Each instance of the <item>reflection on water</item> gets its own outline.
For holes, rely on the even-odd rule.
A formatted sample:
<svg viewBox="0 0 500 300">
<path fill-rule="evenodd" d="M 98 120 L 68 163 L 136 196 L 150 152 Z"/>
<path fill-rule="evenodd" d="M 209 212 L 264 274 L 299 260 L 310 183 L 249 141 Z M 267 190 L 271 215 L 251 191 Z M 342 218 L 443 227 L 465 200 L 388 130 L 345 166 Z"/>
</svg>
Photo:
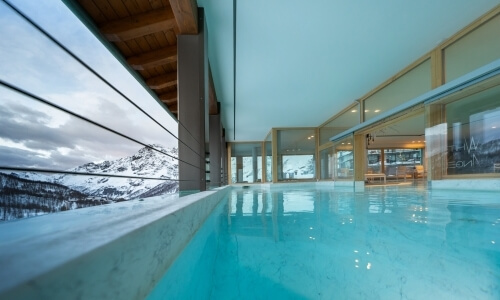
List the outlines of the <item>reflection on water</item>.
<svg viewBox="0 0 500 300">
<path fill-rule="evenodd" d="M 237 298 L 282 297 L 291 293 L 299 298 L 316 299 L 330 298 L 349 299 L 379 298 L 384 299 L 402 298 L 423 299 L 498 299 L 500 295 L 500 206 L 497 193 L 439 192 L 407 187 L 403 188 L 372 188 L 363 193 L 347 190 L 296 190 L 288 191 L 238 190 L 232 192 L 222 213 L 221 235 L 218 246 L 212 298 Z"/>
</svg>

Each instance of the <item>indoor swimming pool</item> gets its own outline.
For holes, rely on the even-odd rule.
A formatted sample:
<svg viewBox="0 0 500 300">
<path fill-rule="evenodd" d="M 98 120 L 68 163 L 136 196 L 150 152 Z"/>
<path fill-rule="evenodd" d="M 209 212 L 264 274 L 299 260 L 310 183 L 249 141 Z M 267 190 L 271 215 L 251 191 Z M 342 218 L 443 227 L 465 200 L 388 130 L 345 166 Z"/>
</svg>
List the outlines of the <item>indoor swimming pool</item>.
<svg viewBox="0 0 500 300">
<path fill-rule="evenodd" d="M 433 190 L 415 186 L 367 187 L 364 192 L 354 192 L 352 188 L 330 188 L 312 187 L 279 189 L 233 188 L 222 201 L 154 289 L 147 299 L 413 299 L 500 299 L 500 200 L 496 192 L 477 192 Z"/>
</svg>

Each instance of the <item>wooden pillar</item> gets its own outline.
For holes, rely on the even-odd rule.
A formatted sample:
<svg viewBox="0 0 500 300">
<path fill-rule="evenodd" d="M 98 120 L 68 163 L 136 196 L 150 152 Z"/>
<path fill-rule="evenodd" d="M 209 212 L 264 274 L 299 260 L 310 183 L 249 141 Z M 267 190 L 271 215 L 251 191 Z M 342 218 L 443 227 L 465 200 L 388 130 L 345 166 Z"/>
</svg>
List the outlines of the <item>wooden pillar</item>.
<svg viewBox="0 0 500 300">
<path fill-rule="evenodd" d="M 445 81 L 444 74 L 444 67 L 443 50 L 439 47 L 437 48 L 431 52 L 431 88 L 433 89 L 438 87 L 444 84 L 444 79 Z"/>
<path fill-rule="evenodd" d="M 364 182 L 364 178 L 367 155 L 365 135 L 363 134 L 355 134 L 354 137 L 354 182 Z"/>
<path fill-rule="evenodd" d="M 264 141 L 265 142 L 261 142 L 261 163 L 262 167 L 261 172 L 261 181 L 262 183 L 267 181 L 266 177 L 267 167 L 266 161 L 267 163 L 266 150 L 266 142 Z"/>
<path fill-rule="evenodd" d="M 277 184 L 278 180 L 278 151 L 277 147 L 278 143 L 277 137 L 278 139 L 278 134 L 276 129 L 272 129 L 272 162 L 273 166 L 272 175 L 272 182 Z"/>
<path fill-rule="evenodd" d="M 315 128 L 315 134 L 314 132 L 315 138 L 315 156 L 314 154 L 315 162 L 315 175 L 316 181 L 319 181 L 321 178 L 321 171 L 320 173 L 321 168 L 320 161 L 319 148 L 320 144 L 319 133 L 319 127 Z"/>
</svg>

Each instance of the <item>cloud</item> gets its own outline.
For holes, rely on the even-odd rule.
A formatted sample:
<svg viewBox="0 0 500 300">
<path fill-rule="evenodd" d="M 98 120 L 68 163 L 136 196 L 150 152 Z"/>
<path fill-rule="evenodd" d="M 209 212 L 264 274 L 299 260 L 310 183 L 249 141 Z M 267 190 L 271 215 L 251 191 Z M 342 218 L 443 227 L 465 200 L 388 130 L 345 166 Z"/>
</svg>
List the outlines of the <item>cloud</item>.
<svg viewBox="0 0 500 300">
<path fill-rule="evenodd" d="M 30 166 L 45 167 L 51 167 L 64 170 L 88 162 L 115 159 L 134 153 L 143 146 L 106 130 L 74 117 L 67 118 L 66 122 L 60 126 L 56 127 L 49 126 L 52 122 L 50 114 L 40 110 L 40 108 L 48 109 L 33 101 L 23 97 L 4 97 L 12 94 L 2 90 L 3 95 L 0 99 L 0 138 L 11 142 L 9 147 L 2 144 L 3 148 L 10 148 L 4 155 L 0 156 L 0 164 L 4 166 L 26 167 Z M 41 155 L 41 153 L 48 153 L 48 155 Z M 22 103 L 18 99 L 22 98 Z M 24 105 L 24 103 L 32 105 Z"/>
<path fill-rule="evenodd" d="M 8 9 L 4 3 L 0 3 L 0 34 L 11 38 L 0 40 L 0 63 L 5 71 L 0 73 L 0 78 L 10 83 L 51 102 L 146 144 L 160 144 L 167 147 L 177 146 L 177 140 L 122 97 L 15 13 Z M 0 146 L 3 151 L 0 155 L 0 165 L 52 168 L 65 170 L 88 162 L 114 159 L 130 155 L 142 147 L 141 145 L 47 105 L 13 91 L 5 87 L 0 87 Z M 177 134 L 177 123 L 163 109 L 78 20 L 60 1 L 53 1 L 42 4 L 30 1 L 16 3 L 24 12 L 47 29 L 67 46 L 80 55 L 109 80 L 113 82 L 133 100 L 162 123 L 167 125 L 171 133 Z M 45 10 L 57 12 L 57 16 L 41 13 Z"/>
</svg>

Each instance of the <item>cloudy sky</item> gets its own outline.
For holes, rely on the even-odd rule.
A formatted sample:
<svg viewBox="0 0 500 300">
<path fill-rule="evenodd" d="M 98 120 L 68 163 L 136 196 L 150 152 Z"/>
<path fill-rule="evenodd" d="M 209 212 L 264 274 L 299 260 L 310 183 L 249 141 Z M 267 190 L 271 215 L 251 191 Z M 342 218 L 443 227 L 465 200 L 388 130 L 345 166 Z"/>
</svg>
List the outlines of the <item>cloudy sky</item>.
<svg viewBox="0 0 500 300">
<path fill-rule="evenodd" d="M 167 132 L 134 107 L 118 94 L 9 8 L 4 2 L 0 2 L 0 35 L 6 38 L 0 39 L 0 79 L 6 82 L 146 144 L 159 144 L 165 147 L 176 146 L 177 123 L 141 86 L 70 11 L 59 0 L 29 1 L 10 0 L 12 3 L 77 55 L 171 132 Z M 59 170 L 65 170 L 91 161 L 95 162 L 120 158 L 137 152 L 142 146 L 82 120 L 0 85 L 0 166 L 48 168 Z"/>
</svg>

